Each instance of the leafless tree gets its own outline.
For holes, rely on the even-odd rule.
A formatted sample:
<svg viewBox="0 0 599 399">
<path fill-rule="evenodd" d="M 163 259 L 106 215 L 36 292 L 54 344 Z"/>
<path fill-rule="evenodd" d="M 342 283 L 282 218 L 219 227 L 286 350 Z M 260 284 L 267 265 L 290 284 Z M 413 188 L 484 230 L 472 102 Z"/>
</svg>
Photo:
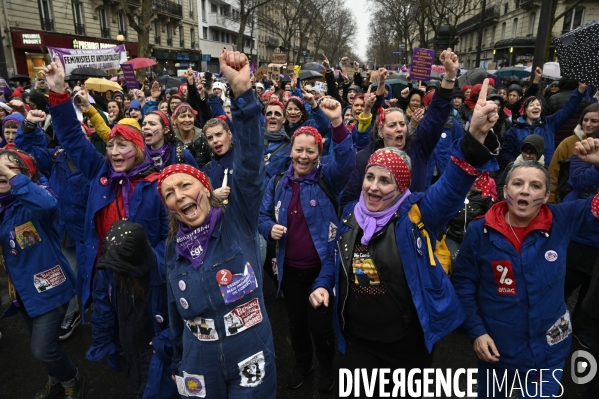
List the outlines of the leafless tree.
<svg viewBox="0 0 599 399">
<path fill-rule="evenodd" d="M 149 42 L 151 23 L 155 17 L 152 5 L 153 0 L 141 0 L 141 6 L 137 9 L 130 8 L 126 0 L 120 0 L 120 4 L 127 18 L 129 25 L 136 31 L 138 39 L 138 57 L 150 57 L 150 44 Z M 139 16 L 139 24 L 137 23 L 136 16 Z"/>
</svg>

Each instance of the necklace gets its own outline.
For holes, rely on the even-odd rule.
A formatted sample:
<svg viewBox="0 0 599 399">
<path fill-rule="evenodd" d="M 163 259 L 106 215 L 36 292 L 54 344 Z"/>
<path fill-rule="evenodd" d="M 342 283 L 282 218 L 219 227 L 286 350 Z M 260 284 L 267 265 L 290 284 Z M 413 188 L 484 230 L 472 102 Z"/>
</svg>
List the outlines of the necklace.
<svg viewBox="0 0 599 399">
<path fill-rule="evenodd" d="M 508 220 L 508 225 L 509 225 L 512 232 L 519 244 L 522 244 L 520 240 L 516 234 L 511 224 L 509 211 L 508 210 L 507 222 Z"/>
</svg>

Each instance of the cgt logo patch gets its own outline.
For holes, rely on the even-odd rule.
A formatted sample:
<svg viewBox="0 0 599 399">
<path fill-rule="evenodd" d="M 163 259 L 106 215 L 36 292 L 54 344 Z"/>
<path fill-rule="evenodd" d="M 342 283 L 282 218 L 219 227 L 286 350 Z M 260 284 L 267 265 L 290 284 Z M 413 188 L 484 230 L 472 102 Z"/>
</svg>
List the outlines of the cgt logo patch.
<svg viewBox="0 0 599 399">
<path fill-rule="evenodd" d="M 498 290 L 497 289 L 498 294 L 503 295 L 516 295 L 516 283 L 511 262 L 512 261 L 506 260 L 496 261 L 491 262 L 493 272 L 495 280 Z"/>
</svg>

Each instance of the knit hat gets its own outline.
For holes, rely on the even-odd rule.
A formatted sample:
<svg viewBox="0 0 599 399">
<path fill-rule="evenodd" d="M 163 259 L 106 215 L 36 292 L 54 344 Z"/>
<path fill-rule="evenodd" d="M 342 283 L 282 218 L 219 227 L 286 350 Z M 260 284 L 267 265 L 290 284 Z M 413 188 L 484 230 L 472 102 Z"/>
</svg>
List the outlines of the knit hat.
<svg viewBox="0 0 599 399">
<path fill-rule="evenodd" d="M 296 130 L 291 139 L 293 141 L 296 136 L 300 134 L 308 134 L 313 136 L 316 144 L 319 146 L 320 153 L 322 154 L 324 145 L 322 137 L 318 130 L 312 127 L 308 126 L 303 126 Z"/>
<path fill-rule="evenodd" d="M 111 99 L 114 100 L 117 98 L 115 97 L 121 97 L 124 101 L 124 93 L 122 91 L 118 90 L 117 90 L 112 93 Z"/>
<path fill-rule="evenodd" d="M 141 133 L 141 130 L 139 124 L 135 119 L 129 118 L 123 118 L 114 126 L 109 135 L 109 140 L 117 136 L 120 136 L 127 140 L 132 142 L 143 152 L 145 149 L 145 143 L 144 138 Z"/>
<path fill-rule="evenodd" d="M 468 89 L 472 89 L 472 86 L 470 85 L 464 85 L 461 89 L 461 90 L 464 94 Z"/>
<path fill-rule="evenodd" d="M 211 187 L 209 180 L 206 174 L 195 168 L 189 165 L 185 164 L 172 164 L 164 169 L 160 174 L 158 181 L 157 187 L 159 194 L 162 198 L 161 190 L 161 186 L 164 180 L 168 177 L 174 174 L 181 173 L 187 174 L 195 178 L 201 182 L 204 187 L 210 191 Z"/>
<path fill-rule="evenodd" d="M 523 95 L 523 90 L 521 86 L 517 84 L 513 84 L 509 86 L 507 90 L 508 92 L 509 93 L 513 91 L 517 91 L 520 95 Z"/>
<path fill-rule="evenodd" d="M 460 88 L 456 87 L 454 87 L 452 91 L 452 98 L 458 97 L 464 99 L 465 99 L 464 93 L 463 92 Z"/>
<path fill-rule="evenodd" d="M 258 82 L 256 83 L 256 87 L 259 87 L 263 89 L 264 91 L 264 85 L 262 83 Z"/>
<path fill-rule="evenodd" d="M 434 91 L 430 90 L 425 96 L 423 100 L 424 107 L 425 105 L 427 108 L 434 95 Z"/>
<path fill-rule="evenodd" d="M 11 121 L 16 123 L 20 126 L 23 122 L 24 118 L 21 114 L 17 113 L 13 113 L 11 114 L 6 116 L 4 120 L 3 121 L 3 128 L 7 123 L 7 122 Z"/>
<path fill-rule="evenodd" d="M 362 93 L 362 89 L 359 86 L 355 85 L 351 85 L 347 90 L 348 94 L 350 91 L 354 91 L 358 94 L 360 94 Z"/>
<path fill-rule="evenodd" d="M 543 137 L 537 134 L 530 134 L 524 138 L 520 147 L 521 152 L 527 145 L 531 147 L 535 150 L 537 159 L 539 159 L 544 152 L 545 145 Z"/>
<path fill-rule="evenodd" d="M 141 105 L 138 99 L 132 99 L 129 105 L 129 109 L 136 109 L 141 110 Z"/>
<path fill-rule="evenodd" d="M 393 176 L 398 186 L 400 192 L 404 192 L 409 186 L 411 178 L 411 174 L 408 166 L 401 156 L 394 151 L 383 148 L 374 152 L 371 156 L 366 167 L 366 171 L 372 166 L 380 166 L 389 170 Z"/>
</svg>

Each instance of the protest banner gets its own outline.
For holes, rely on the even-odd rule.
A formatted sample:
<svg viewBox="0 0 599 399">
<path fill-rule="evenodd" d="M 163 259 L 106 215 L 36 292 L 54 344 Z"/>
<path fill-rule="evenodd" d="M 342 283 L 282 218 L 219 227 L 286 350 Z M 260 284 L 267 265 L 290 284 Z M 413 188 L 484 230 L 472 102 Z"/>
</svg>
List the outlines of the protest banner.
<svg viewBox="0 0 599 399">
<path fill-rule="evenodd" d="M 121 68 L 123 72 L 123 75 L 125 79 L 125 84 L 129 90 L 134 89 L 138 89 L 138 84 L 136 76 L 134 70 L 134 66 L 130 64 L 120 64 Z"/>
<path fill-rule="evenodd" d="M 434 50 L 430 49 L 422 48 L 414 48 L 413 52 L 411 68 L 410 69 L 410 78 L 413 80 L 417 80 L 428 81 L 430 78 L 431 69 L 435 54 Z"/>
<path fill-rule="evenodd" d="M 48 47 L 51 59 L 58 55 L 65 69 L 65 74 L 69 75 L 75 68 L 94 68 L 102 70 L 120 69 L 120 64 L 127 61 L 126 49 L 124 45 L 118 45 L 116 46 L 107 48 L 87 50 L 62 48 L 52 47 Z"/>
</svg>

